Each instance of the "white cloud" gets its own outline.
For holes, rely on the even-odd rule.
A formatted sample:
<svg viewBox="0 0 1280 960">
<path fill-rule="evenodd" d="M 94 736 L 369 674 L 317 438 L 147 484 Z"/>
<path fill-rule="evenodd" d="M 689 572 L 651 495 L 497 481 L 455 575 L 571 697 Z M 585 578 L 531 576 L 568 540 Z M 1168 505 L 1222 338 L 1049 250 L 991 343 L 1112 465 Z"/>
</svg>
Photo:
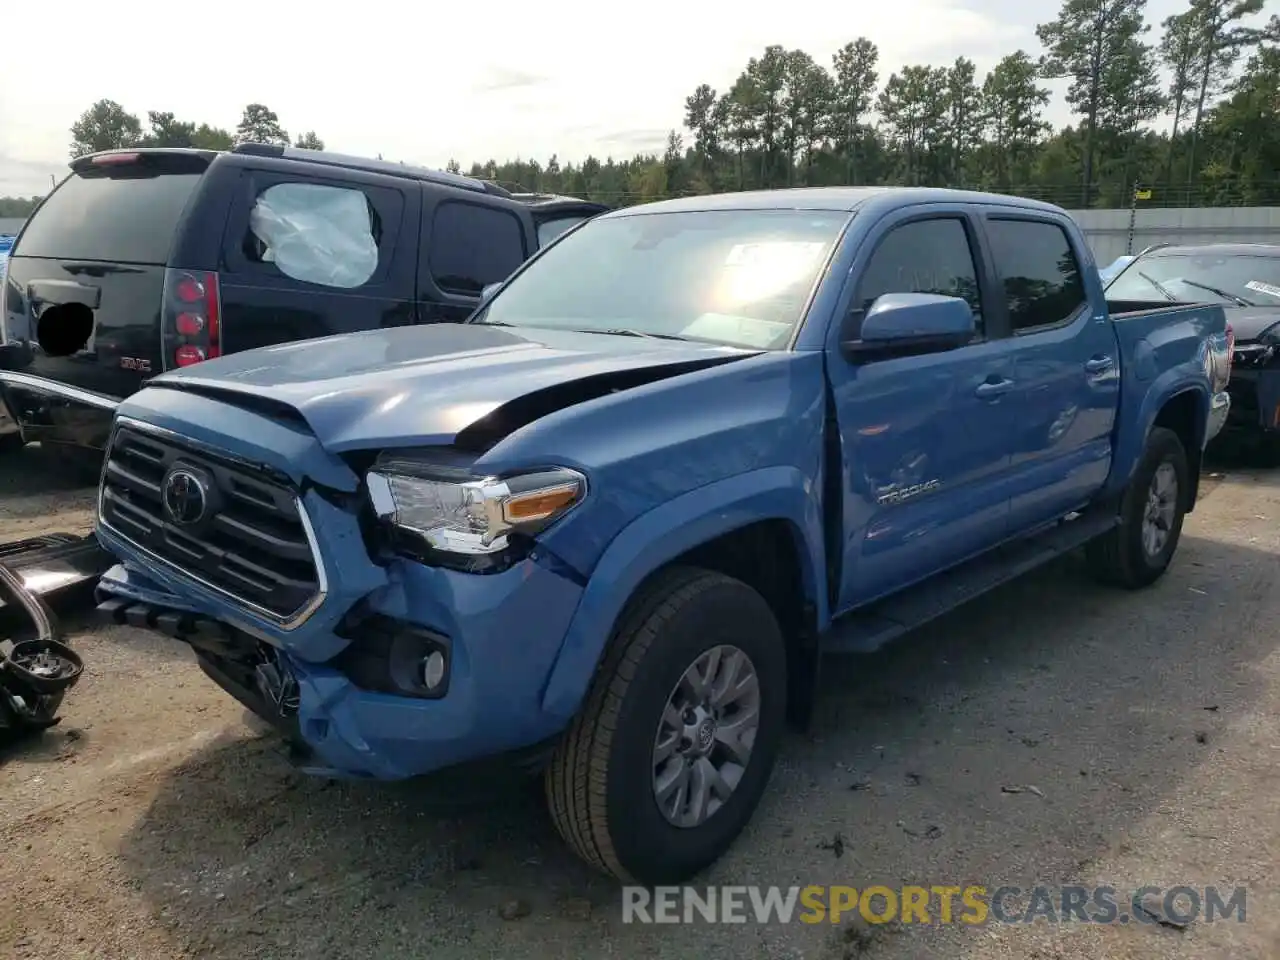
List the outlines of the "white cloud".
<svg viewBox="0 0 1280 960">
<path fill-rule="evenodd" d="M 336 7 L 231 0 L 193 7 L 156 0 L 127 0 L 107 5 L 73 0 L 59 4 L 10 4 L 2 20 L 6 42 L 0 75 L 0 196 L 46 190 L 50 173 L 65 173 L 70 124 L 96 99 L 110 97 L 144 119 L 146 110 L 170 110 L 180 118 L 233 128 L 245 103 L 257 101 L 272 107 L 291 134 L 314 128 L 333 150 L 443 166 L 452 156 L 463 162 L 558 154 L 562 161 L 660 148 L 667 130 L 681 125 L 684 98 L 702 81 L 725 90 L 747 61 L 771 42 L 805 49 L 826 65 L 837 46 L 862 35 L 879 44 L 884 74 L 909 62 L 945 63 L 962 54 L 976 60 L 980 72 L 1019 46 L 1035 53 L 1034 22 L 1052 17 L 1057 0 L 918 0 L 834 5 L 826 0 L 790 0 L 780 8 L 723 0 L 660 0 L 647 6 L 615 8 L 578 0 L 538 8 L 508 0 L 469 7 L 377 0 Z M 1176 0 L 1158 0 L 1150 10 L 1153 20 L 1163 15 Z"/>
</svg>

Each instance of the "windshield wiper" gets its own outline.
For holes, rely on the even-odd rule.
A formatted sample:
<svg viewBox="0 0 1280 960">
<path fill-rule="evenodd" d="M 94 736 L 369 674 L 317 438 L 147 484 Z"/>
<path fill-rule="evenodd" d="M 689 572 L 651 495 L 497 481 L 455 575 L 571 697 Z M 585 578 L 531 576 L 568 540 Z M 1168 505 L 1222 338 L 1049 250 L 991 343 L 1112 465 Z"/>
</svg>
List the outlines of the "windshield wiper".
<svg viewBox="0 0 1280 960">
<path fill-rule="evenodd" d="M 1138 276 L 1150 283 L 1154 288 L 1169 300 L 1176 302 L 1179 298 L 1175 295 L 1166 287 L 1158 281 L 1141 271 L 1137 271 Z"/>
<path fill-rule="evenodd" d="M 1195 281 L 1189 280 L 1182 278 L 1180 281 L 1186 285 L 1205 290 L 1218 296 L 1238 306 L 1245 307 L 1251 307 L 1257 305 L 1244 298 L 1230 293 L 1215 287 Z"/>
<path fill-rule="evenodd" d="M 691 339 L 680 335 L 672 334 L 645 332 L 629 328 L 593 329 L 586 328 L 573 330 L 573 332 L 620 336 L 625 336 L 642 338 L 687 341 Z"/>
</svg>

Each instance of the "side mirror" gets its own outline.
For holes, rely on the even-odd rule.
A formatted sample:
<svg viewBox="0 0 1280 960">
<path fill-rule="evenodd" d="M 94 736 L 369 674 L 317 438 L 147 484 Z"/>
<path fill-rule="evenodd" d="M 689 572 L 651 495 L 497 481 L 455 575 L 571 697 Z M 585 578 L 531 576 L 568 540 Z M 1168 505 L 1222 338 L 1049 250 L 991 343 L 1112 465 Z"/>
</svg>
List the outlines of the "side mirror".
<svg viewBox="0 0 1280 960">
<path fill-rule="evenodd" d="M 480 306 L 484 304 L 503 286 L 503 282 L 495 282 L 484 286 L 481 291 L 479 300 Z"/>
<path fill-rule="evenodd" d="M 867 360 L 882 356 L 922 354 L 949 350 L 969 344 L 977 331 L 971 306 L 963 298 L 919 293 L 890 293 L 877 298 L 865 312 L 856 337 L 848 337 L 842 334 L 841 349 L 852 360 Z"/>
</svg>

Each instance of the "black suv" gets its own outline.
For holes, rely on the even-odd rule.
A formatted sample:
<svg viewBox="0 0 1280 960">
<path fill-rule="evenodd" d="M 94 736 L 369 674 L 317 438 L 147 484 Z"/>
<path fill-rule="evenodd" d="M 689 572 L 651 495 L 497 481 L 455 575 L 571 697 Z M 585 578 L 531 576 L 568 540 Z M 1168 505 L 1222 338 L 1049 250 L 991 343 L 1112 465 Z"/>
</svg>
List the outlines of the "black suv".
<svg viewBox="0 0 1280 960">
<path fill-rule="evenodd" d="M 464 319 L 476 308 L 486 287 L 501 282 L 541 246 L 608 207 L 574 198 L 512 192 L 495 183 L 391 162 L 263 144 L 243 144 L 226 153 L 188 149 L 132 149 L 96 153 L 73 161 L 70 173 L 27 220 L 13 247 L 0 297 L 0 387 L 13 419 L 0 410 L 0 444 L 38 441 L 87 467 L 96 463 L 115 406 L 156 373 L 249 348 L 380 327 Z"/>
</svg>

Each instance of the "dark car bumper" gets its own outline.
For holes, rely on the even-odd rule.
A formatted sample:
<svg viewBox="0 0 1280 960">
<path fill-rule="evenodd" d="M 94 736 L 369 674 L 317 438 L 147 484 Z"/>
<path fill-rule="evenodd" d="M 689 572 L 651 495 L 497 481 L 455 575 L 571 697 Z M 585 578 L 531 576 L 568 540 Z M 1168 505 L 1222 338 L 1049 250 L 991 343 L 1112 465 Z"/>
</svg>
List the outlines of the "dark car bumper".
<svg viewBox="0 0 1280 960">
<path fill-rule="evenodd" d="M 1232 398 L 1224 432 L 1257 434 L 1268 433 L 1280 433 L 1280 367 L 1256 369 L 1233 367 L 1227 391 Z"/>
</svg>

